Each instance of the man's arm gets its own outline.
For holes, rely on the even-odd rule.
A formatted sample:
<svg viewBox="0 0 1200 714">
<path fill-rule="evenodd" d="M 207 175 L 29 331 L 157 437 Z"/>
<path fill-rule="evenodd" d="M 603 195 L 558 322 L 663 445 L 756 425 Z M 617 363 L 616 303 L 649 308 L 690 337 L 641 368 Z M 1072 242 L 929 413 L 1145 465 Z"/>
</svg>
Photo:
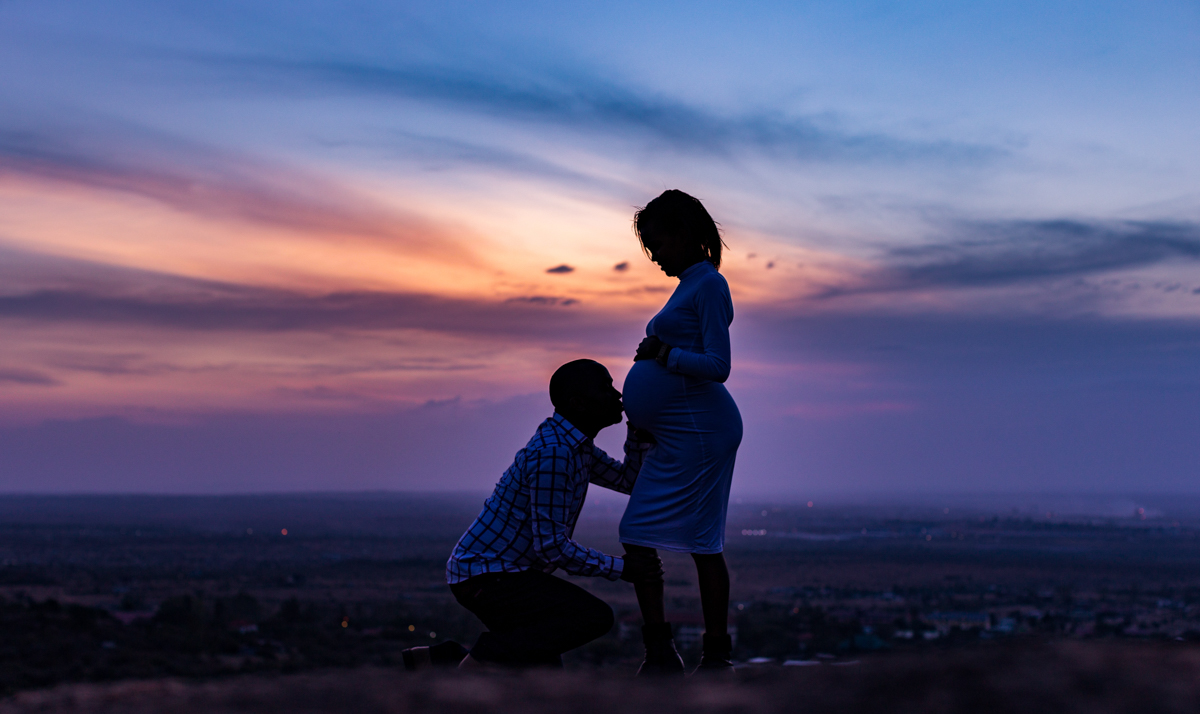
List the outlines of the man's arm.
<svg viewBox="0 0 1200 714">
<path fill-rule="evenodd" d="M 580 545 L 567 535 L 567 526 L 574 499 L 574 491 L 571 485 L 571 451 L 564 447 L 543 449 L 529 460 L 532 471 L 528 474 L 530 487 L 531 521 L 534 549 L 539 559 L 574 575 L 603 577 L 610 580 L 620 579 L 624 566 L 623 559 Z"/>
<path fill-rule="evenodd" d="M 607 455 L 603 450 L 593 446 L 592 451 L 593 458 L 589 473 L 589 482 L 625 494 L 631 493 L 638 474 L 647 453 L 655 442 L 652 436 L 647 432 L 628 425 L 627 436 L 624 446 L 625 462 L 620 462 Z"/>
</svg>

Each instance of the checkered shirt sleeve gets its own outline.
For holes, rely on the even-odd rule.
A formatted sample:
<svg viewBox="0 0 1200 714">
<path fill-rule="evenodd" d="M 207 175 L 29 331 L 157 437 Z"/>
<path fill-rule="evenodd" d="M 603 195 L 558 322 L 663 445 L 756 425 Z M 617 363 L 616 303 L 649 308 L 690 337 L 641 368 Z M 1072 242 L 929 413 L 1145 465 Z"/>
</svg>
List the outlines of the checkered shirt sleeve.
<svg viewBox="0 0 1200 714">
<path fill-rule="evenodd" d="M 589 479 L 591 483 L 625 494 L 630 494 L 646 455 L 654 443 L 640 441 L 638 432 L 632 425 L 628 425 L 624 451 L 625 458 L 623 462 L 614 459 L 593 444 L 589 446 L 592 457 L 592 461 Z"/>
<path fill-rule="evenodd" d="M 530 479 L 530 486 L 532 541 L 534 553 L 539 561 L 561 568 L 572 575 L 607 577 L 616 581 L 622 570 L 622 560 L 579 544 L 572 539 L 574 525 L 582 504 L 582 498 L 577 500 L 578 488 L 579 455 L 564 447 L 558 447 L 539 452 Z"/>
<path fill-rule="evenodd" d="M 639 442 L 631 429 L 625 445 L 626 461 L 622 463 L 608 456 L 558 414 L 546 421 L 497 484 L 492 496 L 485 502 L 483 510 L 460 539 L 447 564 L 447 582 L 454 583 L 488 572 L 520 572 L 532 568 L 548 572 L 561 568 L 571 574 L 619 579 L 624 560 L 575 543 L 572 536 L 590 482 L 626 493 L 631 490 L 650 443 Z"/>
</svg>

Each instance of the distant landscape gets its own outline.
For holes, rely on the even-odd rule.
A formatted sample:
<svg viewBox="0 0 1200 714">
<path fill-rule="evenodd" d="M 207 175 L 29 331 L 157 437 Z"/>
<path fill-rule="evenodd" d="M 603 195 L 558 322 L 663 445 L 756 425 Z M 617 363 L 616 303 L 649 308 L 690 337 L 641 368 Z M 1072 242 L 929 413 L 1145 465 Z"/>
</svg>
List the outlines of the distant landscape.
<svg viewBox="0 0 1200 714">
<path fill-rule="evenodd" d="M 482 495 L 371 493 L 243 496 L 13 496 L 0 498 L 0 688 L 5 696 L 66 684 L 176 678 L 197 682 L 241 677 L 369 668 L 402 675 L 400 650 L 450 637 L 470 645 L 481 625 L 453 601 L 442 580 L 446 555 L 481 503 Z M 1026 647 L 1138 645 L 1200 651 L 1200 499 L 1184 497 L 979 496 L 770 503 L 745 500 L 731 505 L 727 553 L 732 571 L 736 659 L 743 670 L 833 668 L 883 662 L 943 661 L 953 651 L 974 657 Z M 627 583 L 573 578 L 613 605 L 619 621 L 609 635 L 567 656 L 568 670 L 631 677 L 641 656 L 636 603 Z M 695 664 L 701 623 L 693 569 L 684 557 L 666 556 L 668 608 L 686 659 Z M 585 509 L 576 536 L 584 544 L 620 552 L 615 536 L 621 501 L 597 494 Z"/>
</svg>

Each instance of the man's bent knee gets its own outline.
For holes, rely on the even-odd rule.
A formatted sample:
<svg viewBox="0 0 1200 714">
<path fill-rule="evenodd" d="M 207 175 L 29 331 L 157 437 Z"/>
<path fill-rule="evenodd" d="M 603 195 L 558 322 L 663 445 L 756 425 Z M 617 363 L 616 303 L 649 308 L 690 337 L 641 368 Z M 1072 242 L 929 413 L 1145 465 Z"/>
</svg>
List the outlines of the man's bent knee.
<svg viewBox="0 0 1200 714">
<path fill-rule="evenodd" d="M 579 613 L 589 641 L 599 638 L 611 631 L 615 623 L 615 617 L 612 607 L 597 598 L 588 605 L 584 612 Z"/>
</svg>

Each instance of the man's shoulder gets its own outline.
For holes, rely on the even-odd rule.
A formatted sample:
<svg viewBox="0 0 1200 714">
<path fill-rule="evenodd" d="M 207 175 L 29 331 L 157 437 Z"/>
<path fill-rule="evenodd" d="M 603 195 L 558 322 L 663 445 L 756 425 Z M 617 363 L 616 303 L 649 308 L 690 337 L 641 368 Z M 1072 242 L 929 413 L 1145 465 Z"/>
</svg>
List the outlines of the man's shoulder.
<svg viewBox="0 0 1200 714">
<path fill-rule="evenodd" d="M 532 441 L 523 450 L 527 458 L 566 457 L 574 456 L 582 450 L 579 446 L 574 446 L 564 440 L 551 438 L 540 440 L 536 443 Z"/>
<path fill-rule="evenodd" d="M 584 445 L 580 437 L 570 434 L 567 429 L 553 417 L 542 422 L 533 436 L 525 447 L 525 451 L 539 451 L 564 449 L 572 451 L 579 451 Z"/>
<path fill-rule="evenodd" d="M 549 428 L 541 428 L 530 441 L 522 451 L 527 468 L 538 468 L 537 464 L 543 464 L 548 461 L 559 461 L 564 467 L 578 456 L 582 445 L 573 443 L 570 439 L 555 429 Z"/>
</svg>

